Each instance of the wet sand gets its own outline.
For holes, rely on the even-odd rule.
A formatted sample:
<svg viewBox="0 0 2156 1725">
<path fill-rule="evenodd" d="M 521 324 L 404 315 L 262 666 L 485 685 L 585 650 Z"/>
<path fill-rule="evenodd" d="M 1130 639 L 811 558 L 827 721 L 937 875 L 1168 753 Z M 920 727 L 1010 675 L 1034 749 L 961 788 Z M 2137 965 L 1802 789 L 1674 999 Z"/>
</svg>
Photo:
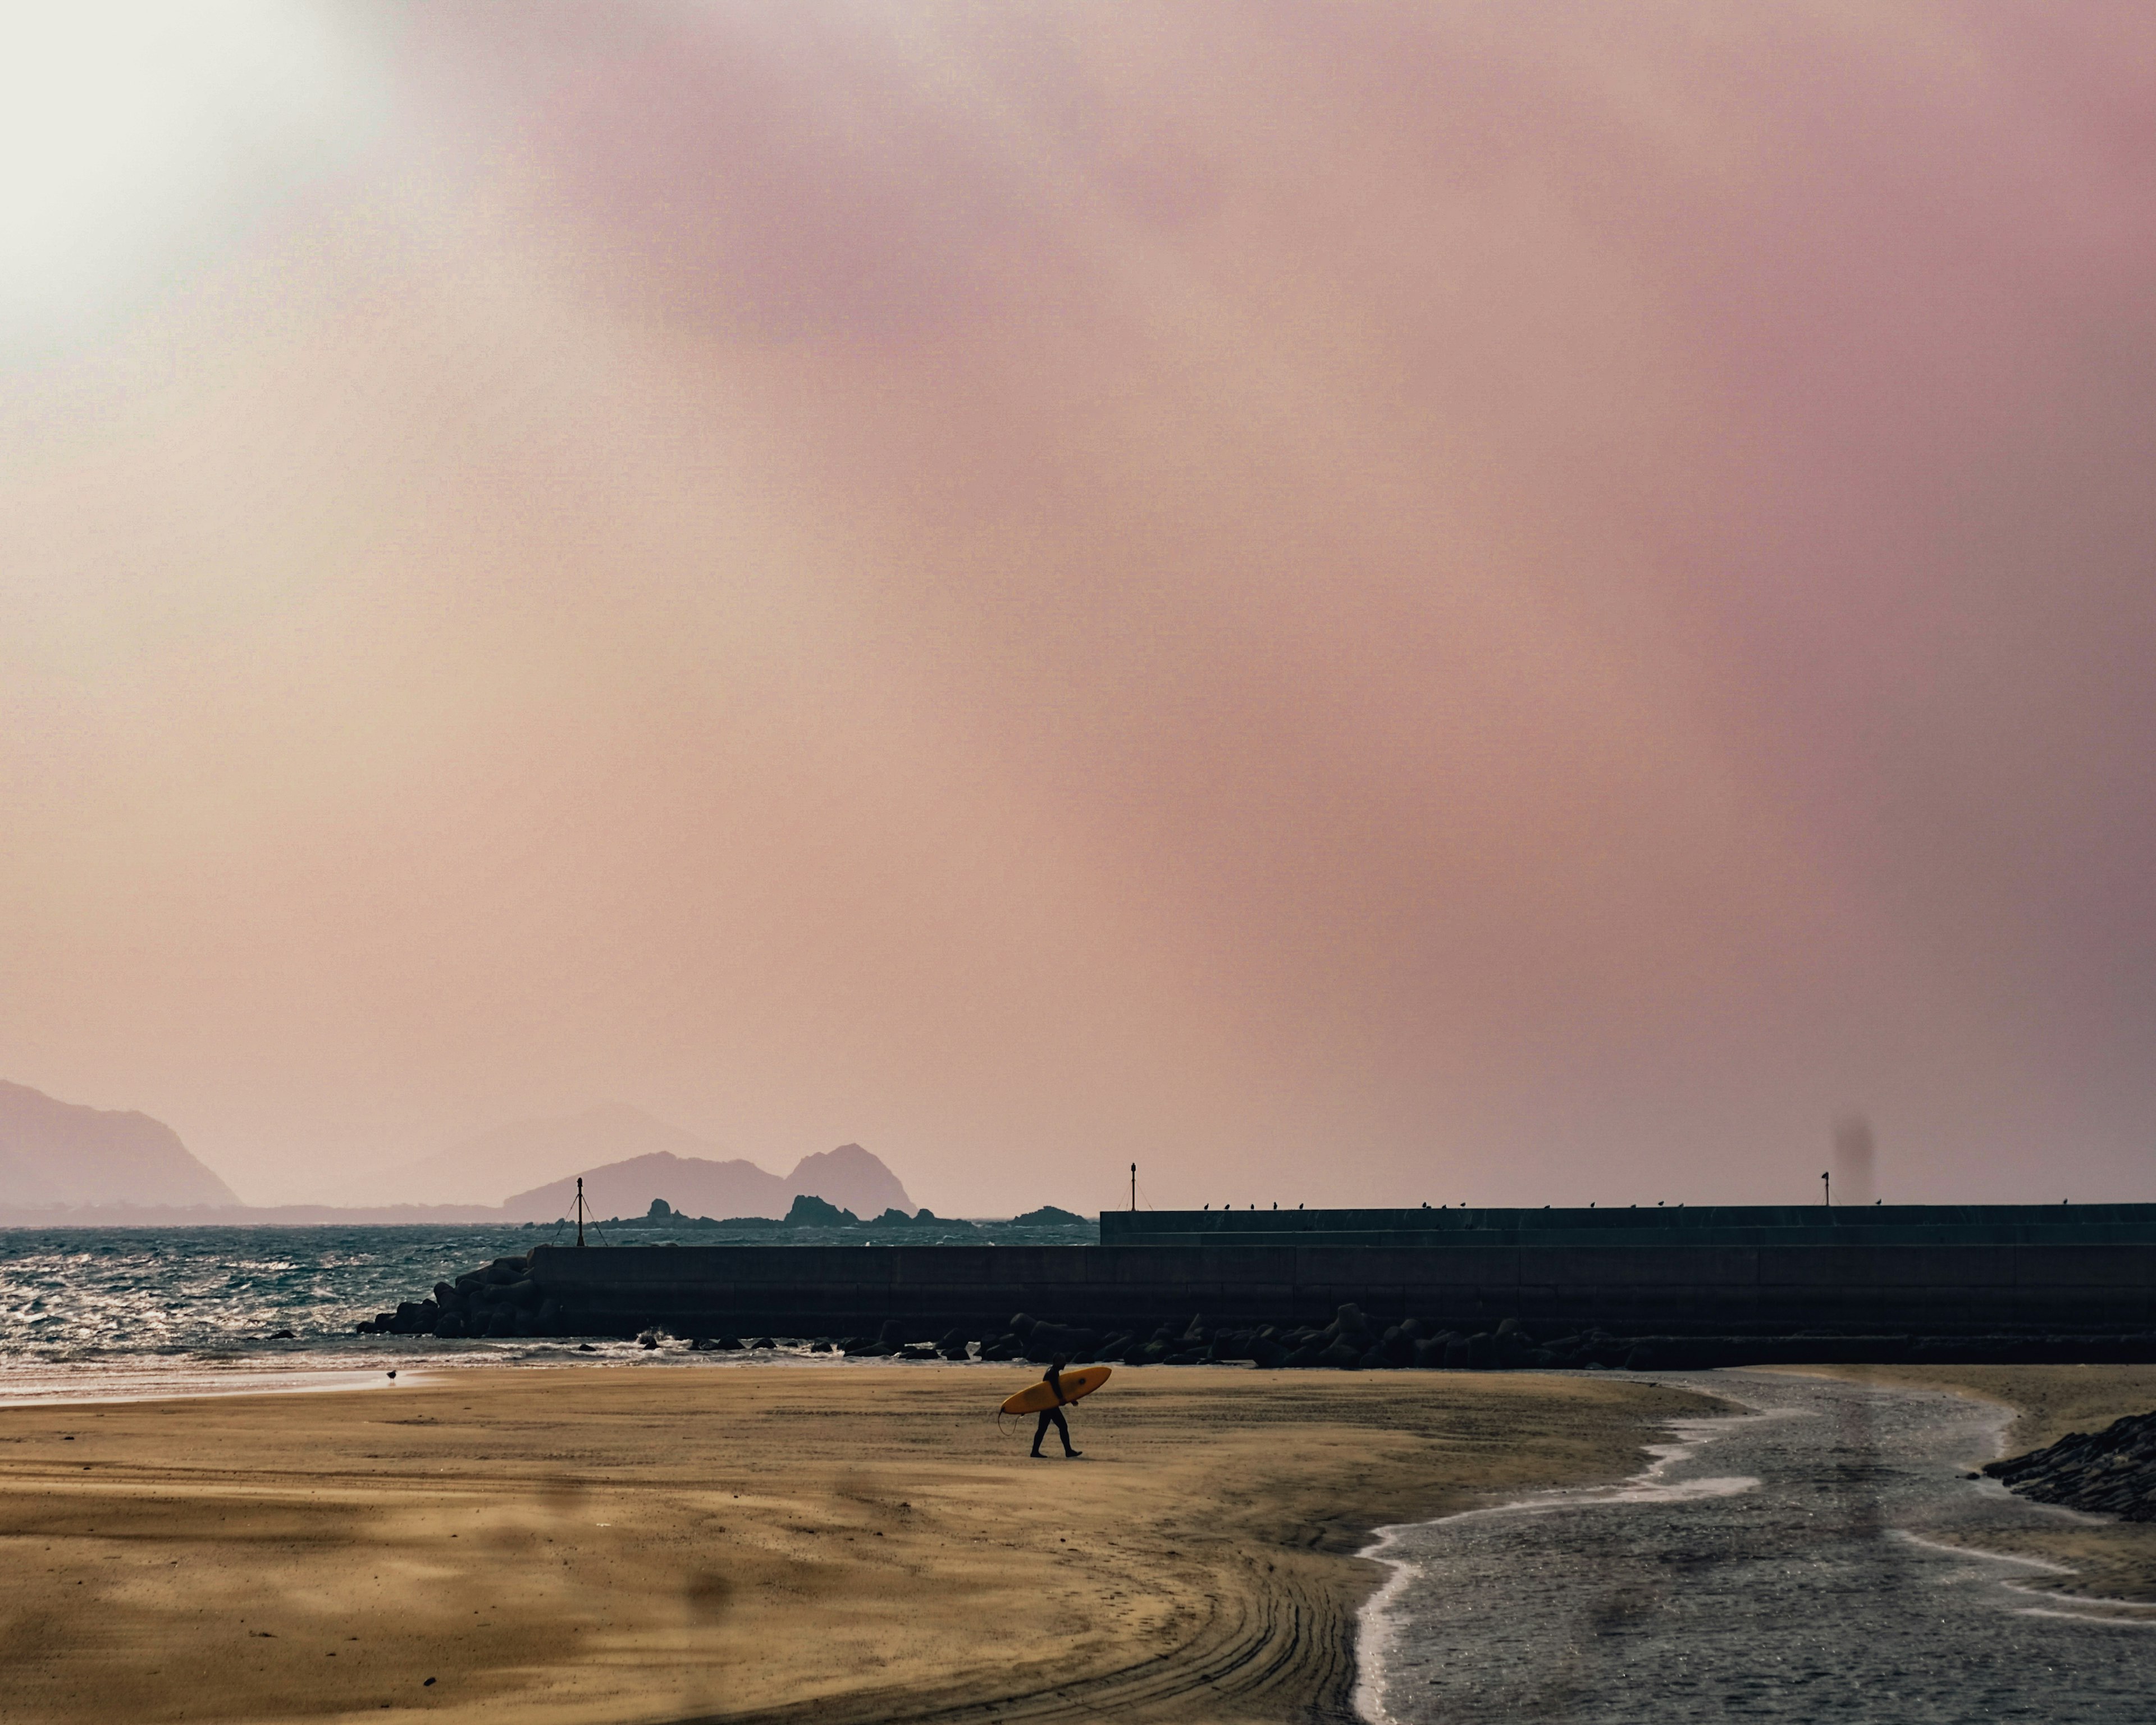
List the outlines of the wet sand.
<svg viewBox="0 0 2156 1725">
<path fill-rule="evenodd" d="M 2156 1365 L 2022 1365 L 1991 1367 L 1851 1366 L 1794 1369 L 1881 1384 L 1947 1389 L 2004 1405 L 2014 1414 L 2002 1453 L 2015 1455 L 2051 1443 L 2072 1431 L 2097 1431 L 2119 1418 L 2156 1409 Z M 2025 1586 L 2085 1597 L 2156 1602 L 2156 1523 L 2106 1521 L 2062 1509 L 2049 1508 L 2030 1526 L 1956 1536 L 1964 1542 L 1985 1550 L 2035 1558 L 2059 1566 L 2056 1572 L 2031 1578 Z M 1994 1458 L 1980 1454 L 1967 1458 L 1972 1470 Z"/>
<path fill-rule="evenodd" d="M 536 1722 L 784 1717 L 824 1725 L 907 1717 L 1047 1719 L 1111 1711 L 1132 1720 L 1276 1721 L 1348 1714 L 1354 1612 L 1383 1572 L 1354 1554 L 1376 1524 L 1422 1519 L 1554 1485 L 1612 1481 L 1636 1471 L 1661 1421 L 1724 1410 L 1686 1391 L 1589 1376 L 1277 1373 L 1199 1368 L 1126 1372 L 1071 1414 L 1084 1460 L 1029 1460 L 1030 1427 L 999 1433 L 991 1409 L 1024 1368 L 859 1367 L 502 1370 L 349 1394 L 0 1409 L 0 1717 L 44 1722 L 377 1718 L 384 1708 Z"/>
<path fill-rule="evenodd" d="M 1699 1422 L 1694 1446 L 1648 1479 L 1610 1492 L 1573 1493 L 1395 1531 L 1383 1549 L 1400 1579 L 1363 1653 L 1369 1717 L 1385 1725 L 1505 1725 L 1559 1718 L 1572 1725 L 1718 1725 L 1735 1718 L 1798 1725 L 1966 1725 L 1976 1720 L 2071 1720 L 2077 1725 L 2146 1725 L 2154 1615 L 2148 1609 L 2034 1597 L 2026 1562 L 1969 1553 L 1989 1533 L 2046 1522 L 2046 1515 L 1958 1465 L 1973 1450 L 1989 1454 L 2009 1418 L 2004 1409 L 1943 1390 L 1852 1382 L 1835 1377 L 1738 1370 L 1715 1374 L 1717 1389 L 1757 1409 L 1753 1417 Z"/>
</svg>

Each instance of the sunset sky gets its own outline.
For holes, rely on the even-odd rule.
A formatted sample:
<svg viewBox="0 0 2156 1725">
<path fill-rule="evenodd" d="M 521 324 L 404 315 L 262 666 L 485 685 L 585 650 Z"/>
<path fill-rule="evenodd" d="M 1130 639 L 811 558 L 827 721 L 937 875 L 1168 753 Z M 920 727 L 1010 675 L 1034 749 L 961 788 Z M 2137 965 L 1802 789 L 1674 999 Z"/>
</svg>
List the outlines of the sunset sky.
<svg viewBox="0 0 2156 1725">
<path fill-rule="evenodd" d="M 627 1101 L 773 1168 L 858 1140 L 947 1214 L 1117 1203 L 1132 1158 L 1155 1204 L 1809 1201 L 1842 1112 L 1868 1116 L 1889 1201 L 2156 1198 L 2156 8 L 2107 4 L 875 4 L 307 5 L 28 12 L 0 74 L 0 1078 L 162 1118 L 249 1200 L 305 1199 L 509 1120 Z"/>
</svg>

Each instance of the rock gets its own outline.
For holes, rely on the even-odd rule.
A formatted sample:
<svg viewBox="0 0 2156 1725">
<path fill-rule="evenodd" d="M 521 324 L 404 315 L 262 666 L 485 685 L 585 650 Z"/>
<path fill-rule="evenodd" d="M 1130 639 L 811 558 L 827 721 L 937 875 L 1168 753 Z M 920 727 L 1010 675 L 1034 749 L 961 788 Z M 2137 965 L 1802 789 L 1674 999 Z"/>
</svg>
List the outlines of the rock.
<svg viewBox="0 0 2156 1725">
<path fill-rule="evenodd" d="M 1363 1355 L 1353 1347 L 1345 1341 L 1336 1341 L 1324 1349 L 1320 1357 L 1324 1364 L 1339 1368 L 1352 1369 L 1358 1368 Z"/>
<path fill-rule="evenodd" d="M 1448 1369 L 1464 1370 L 1471 1368 L 1475 1363 L 1475 1351 L 1472 1339 L 1455 1335 L 1443 1343 L 1442 1364 Z"/>
<path fill-rule="evenodd" d="M 275 1340 L 285 1340 L 297 1339 L 295 1332 L 290 1328 L 283 1328 L 272 1332 L 268 1339 Z"/>
<path fill-rule="evenodd" d="M 784 1222 L 788 1226 L 813 1226 L 827 1227 L 858 1226 L 860 1219 L 852 1212 L 829 1203 L 819 1197 L 803 1194 L 796 1195 Z"/>
</svg>

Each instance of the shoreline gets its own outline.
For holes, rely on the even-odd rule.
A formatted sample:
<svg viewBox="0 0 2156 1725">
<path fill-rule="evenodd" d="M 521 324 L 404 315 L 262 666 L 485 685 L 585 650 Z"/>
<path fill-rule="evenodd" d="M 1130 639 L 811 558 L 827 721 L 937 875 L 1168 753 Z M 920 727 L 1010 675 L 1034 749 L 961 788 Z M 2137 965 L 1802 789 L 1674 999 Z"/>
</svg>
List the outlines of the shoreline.
<svg viewBox="0 0 2156 1725">
<path fill-rule="evenodd" d="M 53 1722 L 200 1717 L 325 1719 L 403 1709 L 537 1722 L 717 1717 L 840 1724 L 897 1717 L 1055 1718 L 1111 1708 L 1136 1720 L 1270 1722 L 1348 1715 L 1358 1615 L 1382 1577 L 1363 1552 L 1375 1530 L 1558 1487 L 1621 1481 L 1670 1420 L 1717 1412 L 1712 1394 L 1588 1374 L 1276 1373 L 1199 1367 L 1124 1372 L 1070 1415 L 1084 1461 L 1029 1461 L 1023 1432 L 998 1435 L 993 1404 L 1027 1369 L 855 1364 L 787 1372 L 582 1369 L 468 1372 L 393 1389 L 0 1409 L 0 1534 L 38 1562 L 0 1568 L 0 1609 L 39 1629 L 1 1681 L 0 1712 Z"/>
<path fill-rule="evenodd" d="M 1946 1390 L 1999 1406 L 2008 1414 L 1999 1453 L 2010 1456 L 2049 1445 L 2071 1430 L 2096 1431 L 2118 1418 L 2156 1409 L 2156 1367 L 2140 1365 L 2017 1365 L 2014 1366 L 1830 1366 L 1770 1368 L 1891 1386 Z M 2026 1584 L 2033 1597 L 2051 1594 L 2092 1601 L 2112 1599 L 2134 1605 L 2156 1604 L 2156 1522 L 2107 1520 L 2022 1497 L 2035 1515 L 2026 1527 L 1969 1539 L 1969 1548 L 1992 1555 L 2023 1558 L 2047 1567 Z M 1995 1458 L 1979 1455 L 1969 1461 L 1973 1470 Z"/>
<path fill-rule="evenodd" d="M 1419 1521 L 1401 1521 L 1374 1529 L 1372 1542 L 1356 1555 L 1387 1566 L 1391 1573 L 1358 1609 L 1353 1716 L 1362 1722 L 1382 1722 L 1389 1718 L 1381 1700 L 1386 1661 L 1396 1637 L 1387 1614 L 1394 1599 L 1414 1580 L 1421 1566 L 1413 1558 L 1385 1555 L 1402 1533 L 1480 1517 L 1590 1503 L 1612 1503 L 1729 1494 L 1732 1481 L 1718 1478 L 1696 1482 L 1693 1488 L 1661 1486 L 1656 1481 L 1671 1468 L 1691 1458 L 1735 1426 L 1770 1416 L 1732 1399 L 1722 1399 L 1722 1414 L 1671 1416 L 1661 1427 L 1675 1441 L 1643 1445 L 1648 1464 L 1625 1479 L 1604 1485 L 1560 1486 Z M 1623 1380 L 1671 1388 L 1661 1378 L 1649 1376 Z"/>
</svg>

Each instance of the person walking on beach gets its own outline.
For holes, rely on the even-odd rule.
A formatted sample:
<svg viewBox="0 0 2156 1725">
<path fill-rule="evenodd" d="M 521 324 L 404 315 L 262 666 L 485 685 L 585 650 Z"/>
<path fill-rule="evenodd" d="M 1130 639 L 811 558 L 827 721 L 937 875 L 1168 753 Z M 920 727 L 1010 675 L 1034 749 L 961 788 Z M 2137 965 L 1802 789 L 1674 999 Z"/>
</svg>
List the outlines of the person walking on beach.
<svg viewBox="0 0 2156 1725">
<path fill-rule="evenodd" d="M 1043 1378 L 1057 1397 L 1057 1404 L 1040 1412 L 1031 1451 L 1033 1458 L 1042 1458 L 1041 1443 L 1052 1425 L 1060 1435 L 1065 1457 L 1078 1457 L 1083 1453 L 1072 1446 L 1069 1429 L 1061 1408 L 1065 1399 L 1060 1380 L 1060 1372 L 1070 1362 L 1067 1355 L 1059 1354 L 1054 1357 Z"/>
</svg>

